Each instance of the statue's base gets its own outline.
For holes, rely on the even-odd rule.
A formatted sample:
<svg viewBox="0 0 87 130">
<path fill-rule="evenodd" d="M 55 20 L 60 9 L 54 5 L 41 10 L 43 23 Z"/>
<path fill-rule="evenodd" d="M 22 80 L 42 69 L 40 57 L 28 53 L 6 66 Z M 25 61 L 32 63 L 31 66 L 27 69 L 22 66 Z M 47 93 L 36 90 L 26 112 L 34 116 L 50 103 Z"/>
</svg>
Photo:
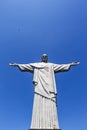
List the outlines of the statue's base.
<svg viewBox="0 0 87 130">
<path fill-rule="evenodd" d="M 55 129 L 57 128 L 51 129 L 44 129 L 40 128 L 42 129 L 27 129 L 30 130 L 62 130 L 60 129 Z"/>
</svg>

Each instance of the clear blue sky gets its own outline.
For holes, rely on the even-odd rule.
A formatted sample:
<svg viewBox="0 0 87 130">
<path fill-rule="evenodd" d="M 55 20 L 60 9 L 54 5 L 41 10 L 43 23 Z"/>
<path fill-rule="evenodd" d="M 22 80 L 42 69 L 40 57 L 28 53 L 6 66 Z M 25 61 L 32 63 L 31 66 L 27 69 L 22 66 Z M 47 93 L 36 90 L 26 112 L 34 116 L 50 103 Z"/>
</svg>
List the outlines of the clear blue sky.
<svg viewBox="0 0 87 130">
<path fill-rule="evenodd" d="M 70 71 L 58 74 L 56 74 L 56 79 L 58 94 L 58 112 L 60 128 L 63 130 L 87 130 L 87 57 L 87 1 L 85 0 L 0 0 L 0 130 L 27 130 L 30 126 L 32 112 L 33 98 L 33 88 L 32 81 L 33 75 L 29 73 L 22 73 L 16 68 L 8 66 L 9 62 L 24 63 L 39 62 L 40 58 L 43 53 L 47 53 L 49 57 L 49 62 L 57 63 L 61 64 L 62 63 L 69 63 L 75 61 L 79 61 L 82 63 L 76 67 L 72 67 Z"/>
</svg>

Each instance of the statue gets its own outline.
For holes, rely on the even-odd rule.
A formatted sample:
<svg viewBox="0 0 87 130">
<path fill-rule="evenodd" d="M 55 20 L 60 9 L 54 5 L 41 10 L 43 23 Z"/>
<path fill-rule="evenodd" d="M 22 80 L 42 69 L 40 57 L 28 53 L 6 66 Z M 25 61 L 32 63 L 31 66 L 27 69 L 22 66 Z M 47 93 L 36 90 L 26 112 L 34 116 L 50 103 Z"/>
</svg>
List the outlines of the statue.
<svg viewBox="0 0 87 130">
<path fill-rule="evenodd" d="M 43 54 L 41 58 L 41 62 L 37 63 L 23 64 L 12 63 L 8 64 L 11 66 L 15 66 L 19 68 L 22 72 L 30 72 L 34 74 L 33 80 L 34 88 L 34 100 L 32 116 L 31 127 L 30 129 L 60 129 L 59 126 L 57 114 L 57 102 L 56 100 L 57 96 L 57 92 L 56 87 L 55 78 L 54 74 L 57 73 L 67 71 L 72 67 L 70 66 L 75 66 L 79 64 L 79 62 L 74 62 L 67 64 L 58 64 L 50 63 L 48 62 L 48 58 L 47 54 Z"/>
</svg>

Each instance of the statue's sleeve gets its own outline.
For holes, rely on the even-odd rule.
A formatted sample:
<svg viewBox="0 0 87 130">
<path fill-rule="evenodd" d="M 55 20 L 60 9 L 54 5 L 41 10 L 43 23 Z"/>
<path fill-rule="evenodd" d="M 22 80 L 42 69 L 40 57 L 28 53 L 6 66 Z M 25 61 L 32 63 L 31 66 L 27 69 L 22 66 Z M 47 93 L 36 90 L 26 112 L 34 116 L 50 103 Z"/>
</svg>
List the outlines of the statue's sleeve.
<svg viewBox="0 0 87 130">
<path fill-rule="evenodd" d="M 70 69 L 71 65 L 72 64 L 53 64 L 54 71 L 55 73 L 60 72 L 68 71 Z"/>
<path fill-rule="evenodd" d="M 25 72 L 25 71 L 33 73 L 34 69 L 32 65 L 30 64 L 17 64 L 18 68 L 22 71 Z"/>
</svg>

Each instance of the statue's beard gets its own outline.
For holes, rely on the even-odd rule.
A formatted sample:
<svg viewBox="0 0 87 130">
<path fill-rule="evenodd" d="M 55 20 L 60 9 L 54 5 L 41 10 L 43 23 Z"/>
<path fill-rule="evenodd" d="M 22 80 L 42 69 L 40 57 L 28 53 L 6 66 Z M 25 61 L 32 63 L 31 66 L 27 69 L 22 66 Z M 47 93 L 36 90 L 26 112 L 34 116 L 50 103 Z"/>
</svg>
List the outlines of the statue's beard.
<svg viewBox="0 0 87 130">
<path fill-rule="evenodd" d="M 40 61 L 46 63 L 49 61 L 45 60 Z"/>
</svg>

